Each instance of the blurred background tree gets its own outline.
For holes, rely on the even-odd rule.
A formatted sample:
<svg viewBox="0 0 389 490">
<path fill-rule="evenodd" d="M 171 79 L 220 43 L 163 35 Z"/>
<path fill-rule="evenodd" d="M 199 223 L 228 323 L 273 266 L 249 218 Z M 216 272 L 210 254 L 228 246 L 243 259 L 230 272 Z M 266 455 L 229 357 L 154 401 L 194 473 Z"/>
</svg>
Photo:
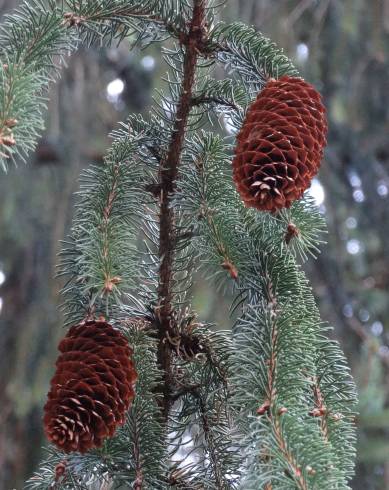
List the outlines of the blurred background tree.
<svg viewBox="0 0 389 490">
<path fill-rule="evenodd" d="M 286 50 L 304 76 L 323 93 L 328 108 L 330 127 L 329 143 L 322 169 L 311 190 L 328 221 L 328 243 L 317 261 L 309 261 L 308 272 L 324 318 L 333 324 L 351 363 L 359 388 L 360 399 L 358 468 L 352 489 L 389 489 L 389 406 L 388 402 L 389 330 L 389 128 L 389 0 L 230 0 L 221 12 L 225 21 L 240 20 L 254 25 Z M 29 166 L 21 165 L 0 179 L 0 421 L 0 489 L 22 488 L 24 479 L 30 475 L 41 456 L 38 448 L 44 444 L 41 429 L 42 406 L 52 372 L 58 337 L 61 333 L 56 326 L 62 322 L 58 309 L 60 283 L 53 278 L 61 239 L 65 237 L 72 217 L 73 198 L 80 169 L 89 163 L 101 161 L 110 130 L 131 111 L 146 112 L 151 101 L 151 89 L 158 85 L 165 70 L 156 47 L 130 55 L 123 46 L 119 49 L 81 51 L 71 59 L 60 83 L 52 89 L 46 132 Z M 203 312 L 203 318 L 225 326 L 228 321 L 228 300 L 200 282 L 194 293 L 196 309 Z M 0 16 L 19 4 L 18 0 L 2 0 L 0 4 Z M 232 130 L 225 120 L 226 132 Z"/>
</svg>

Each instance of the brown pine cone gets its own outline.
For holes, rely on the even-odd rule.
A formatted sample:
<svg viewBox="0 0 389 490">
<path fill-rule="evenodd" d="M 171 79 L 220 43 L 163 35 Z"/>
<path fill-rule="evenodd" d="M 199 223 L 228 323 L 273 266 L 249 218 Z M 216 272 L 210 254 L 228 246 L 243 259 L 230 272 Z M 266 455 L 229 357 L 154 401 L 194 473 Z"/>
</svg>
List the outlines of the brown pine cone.
<svg viewBox="0 0 389 490">
<path fill-rule="evenodd" d="M 284 76 L 277 80 L 270 80 L 249 108 L 243 125 L 237 137 L 237 143 L 233 165 L 234 182 L 246 206 L 273 212 L 291 205 L 293 201 L 299 199 L 310 184 L 313 177 L 318 172 L 326 142 L 327 126 L 325 111 L 320 94 L 309 84 L 300 78 Z"/>
<path fill-rule="evenodd" d="M 124 335 L 104 321 L 88 321 L 72 327 L 59 345 L 60 354 L 56 363 L 57 369 L 52 380 L 47 402 L 44 408 L 44 426 L 46 435 L 49 440 L 66 453 L 77 451 L 82 453 L 102 445 L 104 439 L 113 435 L 118 426 L 124 423 L 126 412 L 134 398 L 134 386 L 137 376 L 131 357 L 132 352 Z"/>
</svg>

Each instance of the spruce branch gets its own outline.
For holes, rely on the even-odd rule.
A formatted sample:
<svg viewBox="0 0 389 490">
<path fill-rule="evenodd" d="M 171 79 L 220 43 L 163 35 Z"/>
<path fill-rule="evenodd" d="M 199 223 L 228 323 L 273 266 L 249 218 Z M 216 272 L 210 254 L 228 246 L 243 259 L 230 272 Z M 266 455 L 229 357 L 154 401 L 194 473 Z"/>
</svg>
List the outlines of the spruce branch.
<svg viewBox="0 0 389 490">
<path fill-rule="evenodd" d="M 321 423 L 330 444 L 339 461 L 338 465 L 343 478 L 347 481 L 352 478 L 354 469 L 356 438 L 356 416 L 355 409 L 357 401 L 356 390 L 345 358 L 338 343 L 323 337 L 319 337 L 317 351 L 318 355 L 316 363 L 317 367 L 317 376 L 316 383 L 321 393 L 326 412 Z"/>
<path fill-rule="evenodd" d="M 137 285 L 137 255 L 134 244 L 137 233 L 137 226 L 141 213 L 139 204 L 143 202 L 143 185 L 145 174 L 136 151 L 142 140 L 142 135 L 130 137 L 127 135 L 116 138 L 105 160 L 104 166 L 91 166 L 82 173 L 78 204 L 72 230 L 61 253 L 62 258 L 58 275 L 67 279 L 63 292 L 66 300 L 64 305 L 69 322 L 76 322 L 89 315 L 102 314 L 109 317 L 113 308 L 129 300 L 128 296 Z"/>
<path fill-rule="evenodd" d="M 327 418 L 324 438 L 322 422 L 309 414 L 315 402 L 312 390 L 312 379 L 321 379 L 322 368 L 317 359 L 325 344 L 329 349 L 330 341 L 323 338 L 317 309 L 305 279 L 298 269 L 293 257 L 299 251 L 304 258 L 320 241 L 321 220 L 315 220 L 316 211 L 310 201 L 299 203 L 284 215 L 275 216 L 259 215 L 243 208 L 231 188 L 227 159 L 222 158 L 226 147 L 212 135 L 208 140 L 203 135 L 202 141 L 192 141 L 193 155 L 196 159 L 195 173 L 188 168 L 188 187 L 182 190 L 181 202 L 197 221 L 199 243 L 198 248 L 202 261 L 216 272 L 227 246 L 234 257 L 234 264 L 239 271 L 237 286 L 240 298 L 246 306 L 243 317 L 234 334 L 236 344 L 233 359 L 237 409 L 244 407 L 240 417 L 247 439 L 242 446 L 251 454 L 252 448 L 257 447 L 249 461 L 243 481 L 256 487 L 261 484 L 269 484 L 288 467 L 285 483 L 292 478 L 301 489 L 319 481 L 320 488 L 332 488 L 334 484 L 345 485 L 353 459 L 352 451 L 353 443 L 352 411 L 356 401 L 352 385 L 345 377 L 341 391 L 346 397 L 343 404 L 339 400 L 335 417 Z M 285 244 L 287 223 L 297 223 L 302 235 L 292 239 L 301 241 L 295 251 Z M 337 425 L 341 420 L 348 439 L 341 444 L 337 439 Z M 307 448 L 306 455 L 298 454 L 296 448 L 303 446 Z M 265 450 L 265 458 L 259 466 L 258 455 Z M 329 400 L 325 395 L 321 383 L 320 387 L 327 409 Z M 332 358 L 335 363 L 342 362 L 338 352 Z M 226 200 L 235 206 L 227 206 L 228 215 L 224 207 Z M 300 429 L 294 425 L 293 420 L 299 420 Z M 315 444 L 322 447 L 316 452 L 313 448 Z M 254 422 L 247 424 L 255 412 Z M 332 475 L 328 474 L 328 467 L 332 467 Z"/>
<path fill-rule="evenodd" d="M 198 48 L 205 35 L 205 0 L 195 0 L 191 22 L 185 46 L 185 51 L 183 65 L 183 75 L 180 99 L 178 101 L 171 141 L 165 157 L 160 164 L 160 188 L 161 192 L 159 205 L 160 209 L 159 215 L 159 252 L 160 262 L 158 292 L 157 315 L 159 322 L 159 362 L 165 374 L 164 399 L 163 413 L 166 419 L 170 405 L 169 395 L 171 380 L 171 355 L 170 350 L 166 343 L 166 334 L 171 329 L 173 316 L 172 299 L 173 292 L 172 287 L 173 275 L 172 264 L 174 259 L 175 225 L 175 214 L 172 204 L 172 193 L 174 193 L 187 124 L 191 108 L 191 104 L 198 54 Z"/>
<path fill-rule="evenodd" d="M 121 42 L 124 38 L 135 34 L 138 43 L 154 40 L 170 35 L 179 39 L 185 35 L 185 23 L 180 12 L 184 9 L 176 9 L 177 5 L 170 0 L 147 0 L 143 1 L 135 0 L 126 1 L 122 0 L 110 0 L 106 1 L 96 0 L 85 2 L 80 2 L 73 0 L 67 0 L 66 4 L 69 11 L 65 15 L 65 21 L 69 25 L 78 27 L 81 35 L 88 45 L 96 42 L 109 44 L 114 40 Z"/>
<path fill-rule="evenodd" d="M 277 388 L 278 382 L 278 362 L 280 355 L 280 337 L 281 333 L 278 327 L 278 321 L 279 311 L 276 297 L 271 279 L 268 275 L 265 279 L 265 286 L 267 306 L 269 313 L 271 325 L 270 344 L 270 354 L 269 358 L 266 362 L 267 366 L 267 377 L 266 400 L 262 406 L 256 411 L 258 415 L 268 414 L 269 421 L 280 452 L 288 465 L 291 476 L 300 490 L 306 490 L 309 488 L 296 457 L 290 449 L 287 440 L 288 435 L 282 429 L 281 419 L 288 410 L 286 406 L 280 407 L 278 403 L 279 389 Z M 271 481 L 267 484 L 272 486 Z"/>
<path fill-rule="evenodd" d="M 108 43 L 115 39 L 119 42 L 135 32 L 137 41 L 142 43 L 172 35 L 180 39 L 187 37 L 184 16 L 176 13 L 175 3 L 168 0 L 133 1 L 129 2 L 111 0 L 107 2 L 96 1 L 80 2 L 69 0 L 59 5 L 55 0 L 34 0 L 23 4 L 12 14 L 6 15 L 0 30 L 0 165 L 5 171 L 10 160 L 25 159 L 34 148 L 44 126 L 43 113 L 46 107 L 45 95 L 50 81 L 55 80 L 66 56 L 77 48 L 81 37 L 88 45 L 96 41 Z M 156 31 L 150 30 L 151 25 L 156 26 Z M 186 12 L 188 7 L 183 7 L 181 11 Z M 67 13 L 65 7 L 71 9 Z"/>
<path fill-rule="evenodd" d="M 275 43 L 264 37 L 253 28 L 238 22 L 230 24 L 220 24 L 215 27 L 210 36 L 209 49 L 213 56 L 221 63 L 225 65 L 227 69 L 232 71 L 243 80 L 249 89 L 254 89 L 256 93 L 266 83 L 269 78 L 278 78 L 285 74 L 292 75 L 297 75 L 297 71 L 282 50 L 277 47 Z"/>
<path fill-rule="evenodd" d="M 67 30 L 63 22 L 63 12 L 54 0 L 45 1 L 41 0 L 34 0 L 29 2 L 24 2 L 11 14 L 6 14 L 0 28 L 0 54 L 4 63 L 4 57 L 8 57 L 11 64 L 21 66 L 32 71 L 49 72 L 58 68 L 60 63 L 64 58 L 75 46 L 76 38 L 71 30 Z"/>
<path fill-rule="evenodd" d="M 76 45 L 76 38 L 73 32 L 63 25 L 63 13 L 53 0 L 46 2 L 42 0 L 34 0 L 30 2 L 23 2 L 19 8 L 12 14 L 6 15 L 0 29 L 0 165 L 6 172 L 9 161 L 24 160 L 30 151 L 34 149 L 38 138 L 44 126 L 43 113 L 46 106 L 45 94 L 50 81 L 56 78 L 59 69 L 68 53 L 74 50 Z"/>
<path fill-rule="evenodd" d="M 192 479 L 203 478 L 203 487 L 217 489 L 236 488 L 239 470 L 239 456 L 233 449 L 233 442 L 230 434 L 233 429 L 233 418 L 227 403 L 229 395 L 229 360 L 231 344 L 227 335 L 223 332 L 212 333 L 208 326 L 202 325 L 196 325 L 193 335 L 200 338 L 206 354 L 189 360 L 182 359 L 179 365 L 180 372 L 178 397 L 172 410 L 174 415 L 172 428 L 176 434 L 175 438 L 172 442 L 177 459 L 183 453 L 183 440 L 187 439 L 190 433 L 191 451 L 181 456 L 176 470 L 185 470 L 186 477 Z"/>
<path fill-rule="evenodd" d="M 116 454 L 115 463 L 117 467 L 112 467 L 112 474 L 116 482 L 126 485 L 130 482 L 133 489 L 162 488 L 167 462 L 167 453 L 165 447 L 166 429 L 161 422 L 160 412 L 155 395 L 155 390 L 161 381 L 161 373 L 157 367 L 157 341 L 149 335 L 151 327 L 148 321 L 142 318 L 125 318 L 119 322 L 119 326 L 127 336 L 134 351 L 134 357 L 139 377 L 137 388 L 137 396 L 133 406 L 128 415 L 126 424 L 115 439 L 108 442 L 107 454 Z"/>
</svg>

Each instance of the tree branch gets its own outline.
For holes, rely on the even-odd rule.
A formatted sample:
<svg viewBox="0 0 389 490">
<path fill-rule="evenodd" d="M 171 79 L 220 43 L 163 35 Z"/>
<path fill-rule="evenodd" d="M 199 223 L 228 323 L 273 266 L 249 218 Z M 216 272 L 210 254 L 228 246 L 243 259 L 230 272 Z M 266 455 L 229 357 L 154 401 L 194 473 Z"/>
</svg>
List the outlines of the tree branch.
<svg viewBox="0 0 389 490">
<path fill-rule="evenodd" d="M 142 466 L 140 451 L 139 444 L 139 435 L 138 431 L 137 422 L 136 423 L 134 446 L 133 454 L 135 465 L 135 474 L 136 478 L 133 484 L 133 490 L 143 490 L 144 476 Z"/>
<path fill-rule="evenodd" d="M 168 32 L 178 38 L 180 38 L 183 34 L 173 23 L 162 17 L 157 14 L 155 14 L 148 10 L 143 10 L 132 6 L 128 6 L 114 11 L 115 17 L 130 17 L 151 22 L 157 24 L 164 25 Z M 111 20 L 113 15 L 113 11 L 103 12 L 105 11 L 87 15 L 79 15 L 73 12 L 67 12 L 64 16 L 64 24 L 70 27 L 76 27 L 84 25 L 90 22 L 103 22 Z"/>
<path fill-rule="evenodd" d="M 271 279 L 267 277 L 267 300 L 270 312 L 272 325 L 271 334 L 271 353 L 268 362 L 268 376 L 267 399 L 257 411 L 258 415 L 268 414 L 270 423 L 272 425 L 276 441 L 279 449 L 285 460 L 289 465 L 292 471 L 291 478 L 293 478 L 297 488 L 301 490 L 308 490 L 308 485 L 304 477 L 296 459 L 289 449 L 286 438 L 284 436 L 281 424 L 281 418 L 284 412 L 283 408 L 278 409 L 276 405 L 276 398 L 277 394 L 276 385 L 277 369 L 278 371 L 277 346 L 280 334 L 277 323 L 279 311 L 278 304 Z M 272 483 L 270 482 L 268 488 L 272 489 Z"/>
<path fill-rule="evenodd" d="M 175 234 L 175 212 L 171 206 L 172 198 L 175 190 L 179 167 L 191 105 L 197 60 L 199 55 L 199 47 L 203 42 L 205 31 L 205 0 L 194 0 L 193 13 L 188 35 L 185 42 L 185 52 L 183 66 L 183 77 L 181 93 L 177 108 L 171 141 L 166 155 L 160 163 L 159 230 L 159 254 L 160 262 L 158 292 L 158 302 L 156 310 L 159 326 L 159 344 L 158 357 L 159 363 L 164 373 L 164 380 L 162 406 L 164 419 L 167 419 L 170 406 L 170 388 L 172 384 L 171 361 L 171 350 L 167 341 L 167 334 L 171 330 L 173 321 L 173 265 L 176 239 Z"/>
</svg>

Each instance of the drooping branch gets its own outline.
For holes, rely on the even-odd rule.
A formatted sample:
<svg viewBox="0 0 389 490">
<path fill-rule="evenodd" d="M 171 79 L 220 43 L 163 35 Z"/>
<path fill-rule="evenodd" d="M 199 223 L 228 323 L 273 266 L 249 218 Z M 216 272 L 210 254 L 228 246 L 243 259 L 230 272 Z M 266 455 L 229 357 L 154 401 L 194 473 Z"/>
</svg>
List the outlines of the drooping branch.
<svg viewBox="0 0 389 490">
<path fill-rule="evenodd" d="M 277 406 L 277 394 L 278 358 L 278 348 L 280 333 L 278 326 L 279 308 L 277 299 L 272 282 L 270 277 L 266 277 L 266 299 L 270 315 L 271 326 L 270 351 L 270 355 L 267 364 L 267 381 L 266 394 L 267 398 L 257 412 L 259 416 L 267 414 L 278 449 L 291 471 L 290 477 L 293 478 L 297 488 L 301 490 L 308 490 L 308 484 L 294 455 L 289 449 L 287 439 L 284 434 L 282 428 L 282 416 L 287 412 L 287 408 Z M 268 490 L 272 489 L 272 484 L 270 481 L 267 485 Z"/>
<path fill-rule="evenodd" d="M 75 47 L 75 38 L 74 33 L 63 26 L 61 10 L 52 2 L 23 2 L 13 15 L 9 15 L 5 17 L 0 34 L 0 166 L 6 172 L 10 161 L 20 158 L 24 160 L 29 152 L 35 148 L 37 140 L 44 126 L 42 114 L 46 105 L 46 101 L 44 95 L 49 83 L 56 75 L 63 64 L 63 60 Z"/>
<path fill-rule="evenodd" d="M 102 5 L 99 7 L 86 8 L 81 4 L 78 9 L 65 13 L 64 18 L 64 23 L 69 27 L 79 27 L 88 29 L 88 24 L 102 24 L 113 21 L 111 19 L 120 20 L 124 25 L 128 19 L 147 22 L 162 26 L 172 35 L 178 38 L 182 35 L 181 31 L 178 25 L 167 16 L 156 12 L 153 4 L 145 5 L 136 4 L 134 5 L 122 5 L 116 6 Z"/>
<path fill-rule="evenodd" d="M 205 439 L 209 453 L 209 458 L 211 463 L 213 467 L 215 480 L 216 488 L 220 490 L 224 490 L 227 489 L 223 476 L 223 470 L 220 466 L 219 458 L 216 449 L 216 444 L 217 444 L 212 435 L 211 427 L 212 421 L 211 422 L 207 413 L 207 408 L 203 399 L 200 394 L 198 397 L 199 410 L 201 417 L 201 421 Z"/>
<path fill-rule="evenodd" d="M 137 429 L 137 425 L 135 422 L 134 439 L 134 445 L 133 454 L 135 466 L 135 474 L 136 478 L 133 484 L 133 490 L 142 490 L 144 482 L 144 478 L 142 466 L 140 446 L 139 443 L 139 434 Z"/>
<path fill-rule="evenodd" d="M 169 408 L 169 395 L 171 383 L 171 350 L 166 341 L 166 334 L 170 331 L 172 324 L 173 272 L 174 250 L 176 241 L 175 232 L 175 212 L 171 205 L 176 183 L 179 167 L 191 105 L 199 47 L 205 35 L 205 5 L 204 0 L 194 0 L 193 13 L 188 35 L 182 40 L 185 45 L 185 52 L 183 66 L 183 77 L 180 97 L 177 107 L 171 140 L 166 155 L 160 162 L 159 231 L 159 254 L 160 262 L 158 292 L 158 301 L 156 314 L 159 325 L 159 362 L 164 372 L 163 405 L 163 414 L 166 419 Z"/>
</svg>

